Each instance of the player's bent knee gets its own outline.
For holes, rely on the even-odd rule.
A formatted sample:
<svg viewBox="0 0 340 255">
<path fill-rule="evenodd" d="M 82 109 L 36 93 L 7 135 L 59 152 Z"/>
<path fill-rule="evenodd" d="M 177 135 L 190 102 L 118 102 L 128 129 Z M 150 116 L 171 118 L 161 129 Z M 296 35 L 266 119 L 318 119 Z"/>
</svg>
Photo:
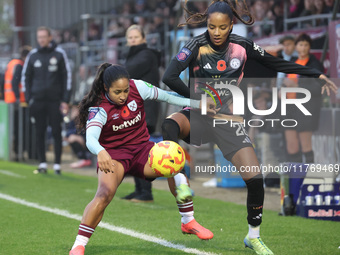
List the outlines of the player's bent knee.
<svg viewBox="0 0 340 255">
<path fill-rule="evenodd" d="M 112 200 L 115 194 L 116 190 L 115 188 L 109 188 L 105 186 L 100 186 L 97 191 L 97 192 L 95 196 L 96 199 L 100 200 L 100 201 L 102 204 L 107 206 Z"/>
</svg>

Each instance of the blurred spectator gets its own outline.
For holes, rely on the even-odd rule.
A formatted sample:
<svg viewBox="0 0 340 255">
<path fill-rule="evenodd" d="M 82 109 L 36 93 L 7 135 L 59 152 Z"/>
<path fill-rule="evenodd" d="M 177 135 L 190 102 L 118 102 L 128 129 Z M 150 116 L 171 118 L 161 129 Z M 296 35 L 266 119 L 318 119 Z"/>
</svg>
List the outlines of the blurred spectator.
<svg viewBox="0 0 340 255">
<path fill-rule="evenodd" d="M 321 14 L 326 13 L 324 0 L 314 0 L 315 12 L 315 14 Z"/>
<path fill-rule="evenodd" d="M 62 36 L 62 43 L 78 42 L 77 41 L 77 40 L 75 32 L 72 32 L 68 29 L 67 29 L 63 31 Z"/>
<path fill-rule="evenodd" d="M 300 15 L 301 17 L 304 16 L 308 16 L 313 14 L 316 13 L 314 2 L 314 0 L 304 0 L 304 9 L 301 13 Z"/>
<path fill-rule="evenodd" d="M 124 3 L 120 9 L 123 10 L 119 12 L 118 23 L 121 28 L 122 28 L 123 32 L 120 36 L 124 36 L 124 34 L 126 30 L 132 23 L 132 18 L 128 16 L 131 15 L 135 13 L 131 4 L 132 3 L 126 2 L 124 2 Z"/>
<path fill-rule="evenodd" d="M 79 70 L 78 70 L 76 79 L 77 83 L 78 83 L 76 88 L 74 91 L 74 96 L 73 100 L 76 102 L 80 102 L 83 98 L 90 90 L 91 89 L 94 78 L 93 74 L 92 76 L 90 68 L 82 64 L 82 65 L 79 66 Z"/>
<path fill-rule="evenodd" d="M 316 15 L 322 14 L 326 14 L 327 12 L 324 0 L 314 0 L 315 12 Z M 324 26 L 328 25 L 328 19 L 317 19 L 316 22 L 316 26 Z"/>
<path fill-rule="evenodd" d="M 20 48 L 20 58 L 18 59 L 13 59 L 8 63 L 5 74 L 4 95 L 4 99 L 6 103 L 24 103 L 25 101 L 25 97 L 24 93 L 22 89 L 21 78 L 21 74 L 23 67 L 23 65 L 28 54 L 31 50 L 32 48 L 29 46 L 24 46 Z"/>
<path fill-rule="evenodd" d="M 138 14 L 148 14 L 149 12 L 147 7 L 147 3 L 146 0 L 135 0 L 135 13 Z"/>
<path fill-rule="evenodd" d="M 133 7 L 130 2 L 124 2 L 121 8 L 118 9 L 122 11 L 119 12 L 119 14 L 125 16 L 123 15 L 127 15 L 134 14 L 135 13 L 133 9 Z"/>
<path fill-rule="evenodd" d="M 71 168 L 80 168 L 93 165 L 92 164 L 91 155 L 92 155 L 88 150 L 86 146 L 86 134 L 78 134 L 77 132 L 75 120 L 78 115 L 79 115 L 79 111 L 77 105 L 73 105 L 71 108 L 69 116 L 70 120 L 66 125 L 66 140 L 70 146 L 71 146 L 72 150 L 79 160 L 71 164 L 70 165 Z"/>
<path fill-rule="evenodd" d="M 143 32 L 144 30 L 145 34 L 149 34 L 150 33 L 152 28 L 152 24 L 150 23 L 146 17 L 141 16 L 137 16 L 134 18 L 134 22 L 141 27 L 143 27 Z"/>
<path fill-rule="evenodd" d="M 292 18 L 299 17 L 301 14 L 304 8 L 304 4 L 303 0 L 290 0 L 290 5 L 289 9 L 288 18 Z"/>
<path fill-rule="evenodd" d="M 314 0 L 304 0 L 304 4 L 305 8 L 304 9 L 301 13 L 300 15 L 301 17 L 305 16 L 309 16 L 315 14 L 316 11 L 314 3 Z M 305 29 L 306 28 L 312 27 L 312 21 L 304 21 L 303 23 L 302 21 L 302 25 Z"/>
<path fill-rule="evenodd" d="M 21 76 L 23 65 L 28 54 L 32 48 L 29 46 L 24 46 L 20 48 L 20 59 L 12 59 L 8 64 L 5 72 L 4 81 L 4 101 L 8 104 L 14 104 L 14 125 L 13 144 L 13 148 L 15 155 L 15 161 L 19 160 L 18 159 L 19 145 L 19 110 L 20 104 L 24 104 L 26 107 L 26 102 L 24 93 L 22 87 L 21 80 Z M 21 123 L 26 123 L 23 119 Z M 26 128 L 22 127 L 22 132 Z M 25 115 L 23 113 L 23 118 Z"/>
<path fill-rule="evenodd" d="M 283 9 L 281 1 L 275 1 L 271 8 L 272 18 L 274 20 L 275 28 L 275 32 L 278 33 L 282 32 L 284 27 L 284 22 Z"/>
<path fill-rule="evenodd" d="M 331 13 L 333 12 L 334 4 L 334 0 L 325 0 L 325 12 L 327 13 Z M 338 11 L 339 13 L 339 10 Z"/>
<path fill-rule="evenodd" d="M 283 49 L 282 50 L 278 52 L 277 56 L 280 58 L 282 58 L 287 61 L 289 61 L 293 58 L 291 57 L 296 57 L 299 55 L 298 54 L 295 49 L 295 38 L 291 35 L 285 35 L 278 41 L 283 45 Z M 277 75 L 277 87 L 280 88 L 282 84 L 283 80 L 286 76 L 286 74 L 284 73 L 278 72 Z"/>
<path fill-rule="evenodd" d="M 121 18 L 120 19 L 120 26 L 122 27 L 123 31 L 126 31 L 132 24 L 132 19 L 127 17 L 123 17 Z"/>
<path fill-rule="evenodd" d="M 256 21 L 261 21 L 266 17 L 267 13 L 268 12 L 270 8 L 269 1 L 263 0 L 257 0 L 255 1 L 254 1 L 250 8 L 251 10 L 251 12 Z"/>
<path fill-rule="evenodd" d="M 52 37 L 55 43 L 58 44 L 62 43 L 63 42 L 63 38 L 61 30 L 51 30 Z"/>
<path fill-rule="evenodd" d="M 121 27 L 118 23 L 117 19 L 114 18 L 109 21 L 107 35 L 108 38 L 120 37 L 124 35 L 124 31 L 123 27 Z"/>
<path fill-rule="evenodd" d="M 99 40 L 102 38 L 100 31 L 100 29 L 99 25 L 95 23 L 91 23 L 89 26 L 88 35 L 88 41 Z"/>
<path fill-rule="evenodd" d="M 261 21 L 264 23 L 262 24 L 256 24 L 251 27 L 251 33 L 249 33 L 253 36 L 257 36 L 262 35 L 262 33 L 269 35 L 271 31 L 271 30 L 270 26 L 266 26 L 265 22 L 270 19 L 267 16 L 268 12 L 270 9 L 270 5 L 268 1 L 264 0 L 258 0 L 253 2 L 250 8 L 250 10 L 256 22 L 257 21 Z"/>
<path fill-rule="evenodd" d="M 157 33 L 160 35 L 161 39 L 161 43 L 164 44 L 164 35 L 165 31 L 164 30 L 163 15 L 163 11 L 162 9 L 158 7 L 156 10 L 155 14 L 157 14 L 158 15 L 154 16 L 153 17 L 152 27 L 150 32 L 153 33 Z"/>
<path fill-rule="evenodd" d="M 54 145 L 55 163 L 53 167 L 56 174 L 61 174 L 60 166 L 62 149 L 61 124 L 63 119 L 63 115 L 66 115 L 68 111 L 68 103 L 70 99 L 71 85 L 71 71 L 66 54 L 52 39 L 51 29 L 44 27 L 39 27 L 36 34 L 39 47 L 30 52 L 26 59 L 22 73 L 22 83 L 25 94 L 26 101 L 29 103 L 30 113 L 36 129 L 36 145 L 38 154 L 39 164 L 38 169 L 33 173 L 46 173 L 47 169 L 45 145 L 45 136 L 48 123 L 52 128 L 52 133 L 54 140 Z"/>
</svg>

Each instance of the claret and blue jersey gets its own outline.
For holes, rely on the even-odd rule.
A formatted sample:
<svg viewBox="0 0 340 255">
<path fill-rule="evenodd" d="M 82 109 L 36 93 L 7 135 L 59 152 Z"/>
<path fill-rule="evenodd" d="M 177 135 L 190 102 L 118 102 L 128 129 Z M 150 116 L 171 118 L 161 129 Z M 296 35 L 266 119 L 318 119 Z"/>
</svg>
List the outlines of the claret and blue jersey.
<svg viewBox="0 0 340 255">
<path fill-rule="evenodd" d="M 147 100 L 153 100 L 162 101 L 181 106 L 191 106 L 195 108 L 199 108 L 199 101 L 189 99 L 178 96 L 177 94 L 169 93 L 141 80 L 130 79 L 129 84 L 130 88 L 128 97 L 126 101 L 123 105 L 117 105 L 109 98 L 107 94 L 102 94 L 102 101 L 99 106 L 90 107 L 89 110 L 88 119 L 86 127 L 87 130 L 86 135 L 87 145 L 90 151 L 95 154 L 98 154 L 100 150 L 105 149 L 106 150 L 123 146 L 137 145 L 148 141 L 150 137 L 147 128 L 147 124 L 145 120 L 144 101 Z"/>
</svg>

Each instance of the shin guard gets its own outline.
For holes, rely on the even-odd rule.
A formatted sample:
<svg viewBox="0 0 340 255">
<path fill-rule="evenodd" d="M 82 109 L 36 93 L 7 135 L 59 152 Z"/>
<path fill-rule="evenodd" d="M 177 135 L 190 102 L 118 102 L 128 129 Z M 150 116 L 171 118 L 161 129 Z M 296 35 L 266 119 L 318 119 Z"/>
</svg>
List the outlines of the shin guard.
<svg viewBox="0 0 340 255">
<path fill-rule="evenodd" d="M 247 204 L 248 218 L 247 216 L 248 223 L 252 226 L 258 226 L 261 224 L 262 220 L 263 205 L 264 199 L 264 190 L 263 175 L 259 174 L 248 180 L 246 182 L 248 192 L 247 197 Z"/>
</svg>

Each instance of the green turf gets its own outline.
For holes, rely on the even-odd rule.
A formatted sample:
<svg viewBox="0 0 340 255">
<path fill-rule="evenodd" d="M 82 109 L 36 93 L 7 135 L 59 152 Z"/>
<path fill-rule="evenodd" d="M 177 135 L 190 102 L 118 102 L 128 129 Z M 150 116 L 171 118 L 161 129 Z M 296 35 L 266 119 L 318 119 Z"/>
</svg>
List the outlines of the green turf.
<svg viewBox="0 0 340 255">
<path fill-rule="evenodd" d="M 243 247 L 243 239 L 247 232 L 246 210 L 244 206 L 198 197 L 194 198 L 196 220 L 213 231 L 215 235 L 211 241 L 201 241 L 195 236 L 182 235 L 180 229 L 180 218 L 175 201 L 170 192 L 153 189 L 155 204 L 135 204 L 118 199 L 130 192 L 133 188 L 132 184 L 124 183 L 118 189 L 116 196 L 105 212 L 103 220 L 113 225 L 126 228 L 164 239 L 170 242 L 199 250 L 221 254 L 255 254 L 250 250 Z M 78 229 L 79 221 L 14 203 L 0 198 L 0 254 L 8 255 L 13 254 L 67 254 L 74 241 Z M 5 194 L 44 206 L 66 210 L 71 213 L 81 215 L 86 205 L 94 196 L 97 185 L 96 178 L 65 173 L 61 176 L 56 176 L 51 172 L 46 175 L 32 175 L 34 167 L 22 164 L 0 161 L 0 170 L 6 170 L 21 176 L 21 178 L 6 175 L 0 172 L 0 193 Z M 339 245 L 340 222 L 311 220 L 298 217 L 279 217 L 276 212 L 265 210 L 261 230 L 262 238 L 275 254 L 340 254 Z M 86 254 L 186 254 L 178 250 L 169 248 L 101 228 L 97 228 L 86 248 Z"/>
</svg>

